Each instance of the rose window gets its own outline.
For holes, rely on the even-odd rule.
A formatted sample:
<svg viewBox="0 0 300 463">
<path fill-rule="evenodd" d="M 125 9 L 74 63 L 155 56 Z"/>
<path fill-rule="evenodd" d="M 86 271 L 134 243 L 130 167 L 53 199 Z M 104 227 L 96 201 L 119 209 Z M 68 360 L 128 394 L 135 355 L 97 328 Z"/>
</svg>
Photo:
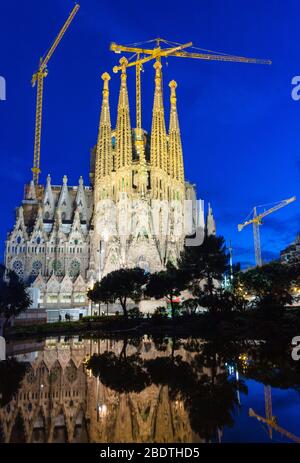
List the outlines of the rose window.
<svg viewBox="0 0 300 463">
<path fill-rule="evenodd" d="M 69 273 L 70 277 L 77 277 L 80 272 L 80 262 L 76 260 L 73 260 L 70 265 L 69 268 Z"/>
<path fill-rule="evenodd" d="M 23 274 L 23 265 L 22 261 L 18 260 L 14 261 L 14 262 L 12 267 L 14 271 L 18 276 L 22 276 Z"/>
<path fill-rule="evenodd" d="M 34 261 L 32 265 L 32 275 L 38 275 L 42 267 L 42 262 L 38 261 Z"/>
</svg>

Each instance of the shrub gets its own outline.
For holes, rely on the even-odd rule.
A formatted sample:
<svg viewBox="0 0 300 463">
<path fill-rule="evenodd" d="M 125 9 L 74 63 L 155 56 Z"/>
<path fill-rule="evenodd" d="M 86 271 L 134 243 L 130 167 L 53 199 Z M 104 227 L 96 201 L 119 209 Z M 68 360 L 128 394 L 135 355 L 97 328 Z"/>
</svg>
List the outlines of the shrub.
<svg viewBox="0 0 300 463">
<path fill-rule="evenodd" d="M 164 306 L 160 306 L 156 308 L 154 314 L 153 313 L 152 318 L 161 319 L 167 318 L 168 314 L 167 315 L 167 310 Z"/>
<path fill-rule="evenodd" d="M 143 314 L 142 313 L 139 309 L 138 307 L 134 307 L 128 311 L 128 318 L 132 319 L 136 319 L 143 318 Z"/>
</svg>

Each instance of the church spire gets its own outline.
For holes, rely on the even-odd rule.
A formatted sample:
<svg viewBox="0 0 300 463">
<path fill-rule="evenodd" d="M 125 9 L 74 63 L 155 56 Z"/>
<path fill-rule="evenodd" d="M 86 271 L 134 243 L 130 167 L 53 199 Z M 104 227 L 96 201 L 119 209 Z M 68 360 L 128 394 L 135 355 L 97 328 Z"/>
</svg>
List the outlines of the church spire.
<svg viewBox="0 0 300 463">
<path fill-rule="evenodd" d="M 208 205 L 208 210 L 206 222 L 206 234 L 207 236 L 216 235 L 216 225 L 212 209 L 210 203 Z"/>
<path fill-rule="evenodd" d="M 171 89 L 170 98 L 171 107 L 170 114 L 169 137 L 169 167 L 168 171 L 171 176 L 172 177 L 180 182 L 184 182 L 184 174 L 183 159 L 181 139 L 179 123 L 177 109 L 177 104 L 176 93 L 177 83 L 173 80 L 169 83 L 170 91 Z"/>
<path fill-rule="evenodd" d="M 128 99 L 126 67 L 128 62 L 126 58 L 122 57 L 120 60 L 121 69 L 121 83 L 119 97 L 117 118 L 116 131 L 116 168 L 117 170 L 131 165 L 132 157 L 132 139 L 130 119 L 129 99 Z"/>
<path fill-rule="evenodd" d="M 95 172 L 95 185 L 99 185 L 100 179 L 110 174 L 112 170 L 112 152 L 111 129 L 110 109 L 109 104 L 109 85 L 110 75 L 106 72 L 101 75 L 103 82 L 103 96 L 101 112 L 98 138 L 96 151 Z"/>
<path fill-rule="evenodd" d="M 152 166 L 160 169 L 166 172 L 167 170 L 167 142 L 165 122 L 163 101 L 162 92 L 162 74 L 161 70 L 162 66 L 159 60 L 157 60 L 154 65 L 155 71 L 156 71 L 155 78 L 155 92 L 154 99 L 152 120 L 151 139 L 150 154 L 151 162 Z"/>
</svg>

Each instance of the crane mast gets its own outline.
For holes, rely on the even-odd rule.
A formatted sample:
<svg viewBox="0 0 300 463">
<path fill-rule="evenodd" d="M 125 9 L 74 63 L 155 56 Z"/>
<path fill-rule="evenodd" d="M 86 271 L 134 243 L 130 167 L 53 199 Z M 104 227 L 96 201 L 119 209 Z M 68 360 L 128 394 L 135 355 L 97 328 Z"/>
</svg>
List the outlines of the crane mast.
<svg viewBox="0 0 300 463">
<path fill-rule="evenodd" d="M 260 228 L 259 228 L 262 224 L 262 219 L 267 216 L 271 214 L 293 202 L 296 201 L 296 195 L 290 198 L 279 202 L 275 205 L 267 210 L 266 210 L 259 214 L 257 212 L 258 206 L 254 207 L 250 214 L 254 213 L 253 214 L 252 218 L 243 222 L 243 223 L 238 225 L 238 231 L 242 231 L 245 227 L 251 224 L 253 225 L 254 248 L 255 252 L 255 258 L 256 266 L 262 266 L 261 244 L 260 237 Z"/>
<path fill-rule="evenodd" d="M 253 215 L 254 219 L 253 224 L 254 247 L 255 251 L 255 257 L 256 265 L 260 267 L 262 266 L 261 244 L 260 235 L 260 228 L 259 230 L 260 223 L 256 221 L 257 217 L 257 209 L 255 206 L 253 211 L 254 211 Z"/>
<path fill-rule="evenodd" d="M 41 137 L 42 125 L 43 94 L 44 78 L 48 75 L 47 69 L 47 65 L 50 59 L 72 21 L 80 7 L 78 3 L 74 7 L 67 20 L 61 29 L 55 40 L 47 53 L 45 57 L 40 59 L 40 63 L 38 71 L 32 76 L 32 86 L 34 86 L 37 82 L 36 105 L 35 126 L 34 147 L 34 154 L 32 171 L 33 175 L 33 181 L 35 185 L 38 185 L 39 180 L 40 168 Z"/>
<path fill-rule="evenodd" d="M 142 127 L 141 110 L 141 64 L 137 64 L 136 67 L 136 126 L 138 130 L 139 135 Z M 139 58 L 140 54 L 139 56 L 138 54 L 138 60 Z"/>
<path fill-rule="evenodd" d="M 272 62 L 268 60 L 249 58 L 221 53 L 200 53 L 181 51 L 192 46 L 192 42 L 185 44 L 174 43 L 161 38 L 156 38 L 145 43 L 154 42 L 156 46 L 153 48 L 147 48 L 136 46 L 142 44 L 133 44 L 133 46 L 129 46 L 118 44 L 114 42 L 110 44 L 110 50 L 119 54 L 122 52 L 133 53 L 136 58 L 136 60 L 128 62 L 127 67 L 136 66 L 136 126 L 139 132 L 141 132 L 142 123 L 141 108 L 141 70 L 143 64 L 154 59 L 159 60 L 163 57 L 170 57 L 191 58 L 204 60 L 217 61 L 263 64 L 271 64 Z M 116 73 L 121 69 L 121 66 L 115 66 L 112 71 Z M 161 43 L 167 44 L 168 48 L 162 48 Z"/>
</svg>

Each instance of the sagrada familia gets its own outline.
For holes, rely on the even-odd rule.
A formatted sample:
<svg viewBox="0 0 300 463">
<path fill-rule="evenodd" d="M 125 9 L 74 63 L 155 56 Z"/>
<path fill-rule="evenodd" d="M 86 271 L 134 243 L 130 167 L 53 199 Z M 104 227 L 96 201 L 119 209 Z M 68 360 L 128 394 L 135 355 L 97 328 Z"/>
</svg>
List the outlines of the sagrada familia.
<svg viewBox="0 0 300 463">
<path fill-rule="evenodd" d="M 209 205 L 206 222 L 204 218 L 204 201 L 197 201 L 195 186 L 185 180 L 182 145 L 177 110 L 176 83 L 173 79 L 169 84 L 170 90 L 170 113 L 169 130 L 166 129 L 163 99 L 161 62 L 157 60 L 155 64 L 155 86 L 151 134 L 140 128 L 131 128 L 126 69 L 127 61 L 124 57 L 120 59 L 121 77 L 116 126 L 111 125 L 109 97 L 109 73 L 103 73 L 103 93 L 98 139 L 91 156 L 90 186 L 85 186 L 81 176 L 77 186 L 69 186 L 65 175 L 61 186 L 52 185 L 50 174 L 44 187 L 32 182 L 25 186 L 25 195 L 22 204 L 18 207 L 16 221 L 12 231 L 7 236 L 5 254 L 5 265 L 38 290 L 38 306 L 42 308 L 66 307 L 71 308 L 87 306 L 87 289 L 106 274 L 119 268 L 138 266 L 150 272 L 162 270 L 168 261 L 176 262 L 185 242 L 185 237 L 194 233 L 196 228 L 202 226 L 208 234 L 214 234 L 216 229 L 212 211 Z M 183 225 L 185 203 L 192 204 L 191 221 L 187 227 Z"/>
</svg>

